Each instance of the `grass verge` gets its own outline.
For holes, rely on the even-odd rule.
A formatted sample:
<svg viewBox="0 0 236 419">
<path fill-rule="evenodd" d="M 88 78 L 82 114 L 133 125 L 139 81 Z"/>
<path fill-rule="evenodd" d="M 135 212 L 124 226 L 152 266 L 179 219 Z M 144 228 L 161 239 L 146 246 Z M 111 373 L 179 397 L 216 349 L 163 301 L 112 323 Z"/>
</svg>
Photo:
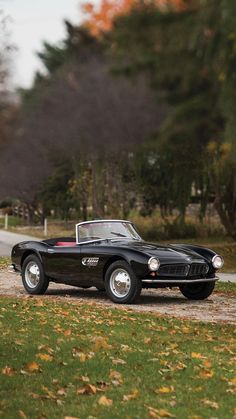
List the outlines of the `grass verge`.
<svg viewBox="0 0 236 419">
<path fill-rule="evenodd" d="M 144 314 L 132 313 L 128 310 L 109 309 L 91 304 L 68 303 L 30 298 L 17 300 L 9 298 L 2 298 L 0 312 L 0 416 L 10 418 L 63 418 L 67 417 L 84 418 L 190 418 L 233 418 L 236 406 L 235 402 L 236 380 L 234 373 L 235 361 L 234 354 L 236 339 L 234 326 L 221 324 L 215 325 L 169 319 Z"/>
<path fill-rule="evenodd" d="M 236 283 L 228 282 L 218 282 L 216 283 L 216 287 L 214 291 L 214 292 L 226 294 L 231 295 L 236 295 Z"/>
<path fill-rule="evenodd" d="M 5 270 L 10 264 L 11 263 L 10 258 L 6 257 L 0 257 L 0 270 Z"/>
</svg>

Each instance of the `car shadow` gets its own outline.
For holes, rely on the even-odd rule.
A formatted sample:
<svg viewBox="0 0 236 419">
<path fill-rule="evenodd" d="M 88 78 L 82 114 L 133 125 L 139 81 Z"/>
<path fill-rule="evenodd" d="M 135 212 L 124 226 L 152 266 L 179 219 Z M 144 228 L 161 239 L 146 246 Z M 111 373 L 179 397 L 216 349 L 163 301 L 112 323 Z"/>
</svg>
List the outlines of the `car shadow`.
<svg viewBox="0 0 236 419">
<path fill-rule="evenodd" d="M 171 304 L 176 304 L 180 305 L 187 304 L 193 304 L 193 301 L 188 300 L 182 296 L 182 294 L 178 291 L 171 291 L 160 289 L 155 290 L 143 290 L 141 296 L 137 299 L 136 304 L 146 305 L 155 304 L 161 305 L 162 304 L 166 305 Z M 107 295 L 105 291 L 101 292 L 94 288 L 85 289 L 72 287 L 71 288 L 49 288 L 46 293 L 47 296 L 51 296 L 58 297 L 63 296 L 72 298 L 96 300 L 99 302 L 103 301 L 106 302 L 111 302 Z M 168 295 L 169 292 L 172 295 Z M 195 300 L 194 303 L 198 303 Z M 179 295 L 176 294 L 179 293 Z"/>
</svg>

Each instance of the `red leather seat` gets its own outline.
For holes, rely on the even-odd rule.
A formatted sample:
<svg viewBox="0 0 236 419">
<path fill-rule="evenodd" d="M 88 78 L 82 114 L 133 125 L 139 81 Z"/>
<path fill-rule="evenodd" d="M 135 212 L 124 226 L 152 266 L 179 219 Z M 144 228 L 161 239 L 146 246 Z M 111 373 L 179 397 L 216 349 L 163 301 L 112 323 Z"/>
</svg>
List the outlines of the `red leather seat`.
<svg viewBox="0 0 236 419">
<path fill-rule="evenodd" d="M 76 242 L 58 242 L 57 241 L 56 246 L 68 246 L 66 247 L 76 246 Z"/>
</svg>

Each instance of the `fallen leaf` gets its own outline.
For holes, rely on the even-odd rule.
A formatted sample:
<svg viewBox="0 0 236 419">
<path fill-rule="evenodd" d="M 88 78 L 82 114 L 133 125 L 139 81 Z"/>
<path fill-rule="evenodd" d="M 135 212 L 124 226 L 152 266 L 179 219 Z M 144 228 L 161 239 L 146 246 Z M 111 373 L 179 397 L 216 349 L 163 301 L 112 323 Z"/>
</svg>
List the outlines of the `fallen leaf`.
<svg viewBox="0 0 236 419">
<path fill-rule="evenodd" d="M 160 387 L 160 388 L 155 390 L 155 393 L 159 393 L 163 394 L 170 393 L 174 392 L 174 388 L 172 385 L 171 387 L 163 386 L 164 387 Z"/>
<path fill-rule="evenodd" d="M 113 404 L 113 400 L 108 398 L 104 395 L 100 397 L 98 401 L 98 404 L 104 406 L 111 406 Z"/>
<path fill-rule="evenodd" d="M 39 364 L 38 364 L 34 361 L 31 362 L 27 364 L 26 365 L 25 367 L 27 371 L 32 372 L 36 372 L 40 370 L 40 368 Z"/>
<path fill-rule="evenodd" d="M 144 338 L 144 344 L 150 344 L 151 342 L 151 338 Z"/>
<path fill-rule="evenodd" d="M 5 366 L 2 370 L 2 374 L 9 376 L 13 376 L 16 372 L 16 370 L 14 368 L 6 366 L 6 368 Z"/>
<path fill-rule="evenodd" d="M 128 395 L 124 395 L 123 397 L 123 401 L 128 401 L 132 400 L 137 399 L 140 393 L 139 392 L 137 389 L 135 389 Z"/>
<path fill-rule="evenodd" d="M 72 332 L 71 331 L 70 329 L 63 331 L 63 334 L 66 336 L 70 336 Z"/>
<path fill-rule="evenodd" d="M 122 380 L 122 376 L 121 373 L 115 370 L 110 370 L 110 372 L 109 377 L 113 379 L 120 380 Z"/>
<path fill-rule="evenodd" d="M 105 337 L 100 336 L 93 338 L 94 343 L 93 350 L 96 351 L 100 350 L 101 349 L 111 349 L 112 347 L 112 345 L 108 344 L 107 339 L 103 338 Z"/>
<path fill-rule="evenodd" d="M 36 355 L 37 357 L 44 361 L 51 362 L 53 359 L 52 355 L 47 354 L 43 353 L 40 353 Z"/>
<path fill-rule="evenodd" d="M 23 411 L 21 410 L 19 410 L 19 416 L 24 419 L 27 419 L 27 417 Z"/>
<path fill-rule="evenodd" d="M 192 358 L 197 359 L 204 359 L 205 358 L 202 354 L 194 352 L 192 352 L 191 355 Z"/>
<path fill-rule="evenodd" d="M 207 379 L 213 377 L 214 373 L 212 370 L 201 370 L 199 374 L 199 377 L 202 378 Z"/>
<path fill-rule="evenodd" d="M 62 388 L 58 390 L 57 393 L 59 396 L 65 396 L 66 394 L 66 389 L 64 388 Z"/>
<path fill-rule="evenodd" d="M 203 360 L 203 365 L 207 368 L 211 368 L 212 367 L 212 363 L 210 361 L 206 360 L 204 362 Z"/>
<path fill-rule="evenodd" d="M 144 406 L 149 410 L 149 415 L 150 417 L 154 417 L 158 418 L 160 417 L 173 418 L 176 416 L 172 414 L 171 413 L 164 409 L 157 409 L 147 405 Z"/>
<path fill-rule="evenodd" d="M 127 362 L 122 359 L 116 358 L 118 359 L 113 359 L 112 362 L 113 364 L 118 365 L 118 364 L 122 365 L 127 364 L 125 363 Z"/>
<path fill-rule="evenodd" d="M 219 409 L 219 404 L 217 402 L 211 401 L 207 399 L 204 399 L 200 401 L 204 404 L 204 405 L 209 406 L 212 408 L 217 409 Z"/>
<path fill-rule="evenodd" d="M 85 384 L 87 385 L 83 385 L 85 386 L 77 390 L 77 394 L 83 394 L 81 395 L 88 394 L 86 395 L 91 394 L 95 394 L 97 393 L 97 389 L 94 385 L 90 384 Z"/>
</svg>

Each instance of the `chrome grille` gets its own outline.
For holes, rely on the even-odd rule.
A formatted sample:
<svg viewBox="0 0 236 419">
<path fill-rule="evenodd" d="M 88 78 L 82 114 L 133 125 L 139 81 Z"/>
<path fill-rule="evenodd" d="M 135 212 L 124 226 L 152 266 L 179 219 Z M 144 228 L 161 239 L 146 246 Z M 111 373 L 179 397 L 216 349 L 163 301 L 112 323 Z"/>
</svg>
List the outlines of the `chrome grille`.
<svg viewBox="0 0 236 419">
<path fill-rule="evenodd" d="M 189 268 L 189 265 L 185 264 L 175 264 L 177 265 L 171 264 L 173 265 L 165 265 L 160 267 L 158 271 L 158 274 L 161 275 L 180 276 L 187 276 Z"/>
<path fill-rule="evenodd" d="M 193 263 L 190 265 L 189 276 L 199 276 L 206 275 L 209 269 L 207 264 L 205 263 Z"/>
</svg>

